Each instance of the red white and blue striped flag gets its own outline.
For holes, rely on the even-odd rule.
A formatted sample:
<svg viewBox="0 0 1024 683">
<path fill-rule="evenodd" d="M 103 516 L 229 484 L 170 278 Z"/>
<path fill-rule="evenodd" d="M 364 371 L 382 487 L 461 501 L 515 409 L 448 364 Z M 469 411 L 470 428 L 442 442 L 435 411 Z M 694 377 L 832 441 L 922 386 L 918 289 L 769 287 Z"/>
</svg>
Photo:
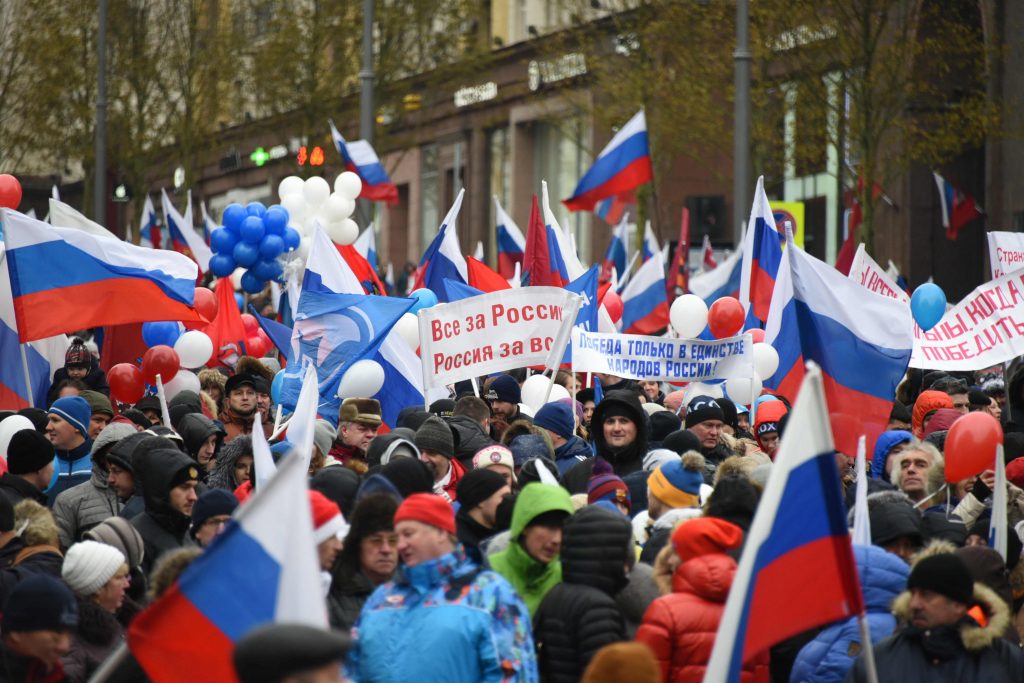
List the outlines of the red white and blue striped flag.
<svg viewBox="0 0 1024 683">
<path fill-rule="evenodd" d="M 622 127 L 602 151 L 578 184 L 572 196 L 562 202 L 572 211 L 593 211 L 596 204 L 601 200 L 630 191 L 652 180 L 653 174 L 646 124 L 645 112 L 641 110 Z"/>
</svg>

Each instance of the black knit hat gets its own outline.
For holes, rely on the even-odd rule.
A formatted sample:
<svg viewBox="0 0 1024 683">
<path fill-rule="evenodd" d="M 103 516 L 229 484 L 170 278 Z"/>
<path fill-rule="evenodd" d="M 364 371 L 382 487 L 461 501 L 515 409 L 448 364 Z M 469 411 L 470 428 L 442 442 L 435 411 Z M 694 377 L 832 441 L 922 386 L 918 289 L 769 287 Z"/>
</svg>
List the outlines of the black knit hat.
<svg viewBox="0 0 1024 683">
<path fill-rule="evenodd" d="M 52 443 L 43 435 L 33 429 L 23 429 L 14 434 L 8 447 L 8 470 L 13 476 L 35 472 L 43 468 L 55 458 L 55 452 Z"/>
<path fill-rule="evenodd" d="M 450 459 L 454 457 L 454 439 L 452 431 L 448 424 L 442 419 L 436 416 L 431 416 L 422 424 L 416 432 L 414 443 L 420 451 L 432 451 Z"/>
<path fill-rule="evenodd" d="M 968 393 L 969 408 L 973 411 L 988 407 L 991 403 L 992 399 L 987 394 L 982 391 L 974 389 L 970 389 Z"/>
<path fill-rule="evenodd" d="M 969 570 L 963 561 L 954 554 L 944 553 L 923 558 L 912 569 L 907 582 L 907 589 L 923 589 L 932 591 L 964 605 L 973 604 L 973 588 L 974 582 Z"/>
<path fill-rule="evenodd" d="M 379 473 L 393 484 L 404 499 L 414 493 L 428 493 L 433 491 L 433 476 L 427 464 L 419 460 L 411 458 L 397 458 L 382 467 Z"/>
<path fill-rule="evenodd" d="M 191 520 L 192 524 L 190 532 L 193 538 L 198 530 L 209 518 L 221 515 L 232 515 L 239 504 L 238 499 L 230 492 L 225 489 L 219 489 L 213 488 L 204 492 L 198 498 L 193 507 Z"/>
<path fill-rule="evenodd" d="M 509 375 L 501 374 L 494 378 L 491 383 L 485 398 L 492 401 L 496 400 L 516 404 L 521 402 L 521 389 L 518 382 L 514 378 Z"/>
<path fill-rule="evenodd" d="M 496 492 L 507 485 L 507 480 L 499 473 L 489 469 L 475 469 L 465 474 L 458 482 L 456 488 L 457 498 L 462 508 L 470 511 L 489 498 Z"/>
<path fill-rule="evenodd" d="M 710 420 L 718 420 L 724 422 L 725 418 L 724 411 L 714 398 L 704 395 L 700 395 L 695 397 L 688 403 L 685 420 L 685 427 L 689 428 L 697 424 Z"/>
<path fill-rule="evenodd" d="M 649 448 L 653 448 L 657 444 L 661 444 L 668 435 L 680 429 L 682 425 L 680 417 L 673 412 L 666 410 L 661 410 L 650 415 L 648 424 L 649 432 Z"/>
<path fill-rule="evenodd" d="M 351 644 L 349 637 L 341 633 L 299 624 L 272 624 L 255 629 L 239 640 L 232 655 L 236 674 L 240 683 L 270 683 L 294 677 L 335 663 L 339 666 Z"/>
<path fill-rule="evenodd" d="M 661 446 L 680 455 L 688 451 L 693 450 L 699 451 L 701 447 L 700 441 L 694 433 L 686 429 L 681 429 L 667 435 L 663 440 Z"/>
<path fill-rule="evenodd" d="M 81 338 L 75 336 L 65 354 L 65 367 L 82 367 L 91 368 L 92 360 L 91 354 Z"/>
<path fill-rule="evenodd" d="M 889 419 L 901 422 L 910 423 L 912 422 L 912 416 L 910 410 L 903 404 L 898 401 L 895 401 Z"/>
<path fill-rule="evenodd" d="M 719 398 L 714 400 L 716 401 L 723 412 L 724 416 L 723 422 L 734 429 L 738 428 L 738 420 L 736 407 L 734 402 L 726 398 Z"/>
<path fill-rule="evenodd" d="M 19 582 L 12 591 L 3 608 L 2 620 L 0 624 L 4 633 L 42 631 L 63 631 L 74 630 L 78 624 L 78 612 L 76 599 L 71 591 L 65 584 L 50 576 L 42 574 L 36 574 Z"/>
</svg>

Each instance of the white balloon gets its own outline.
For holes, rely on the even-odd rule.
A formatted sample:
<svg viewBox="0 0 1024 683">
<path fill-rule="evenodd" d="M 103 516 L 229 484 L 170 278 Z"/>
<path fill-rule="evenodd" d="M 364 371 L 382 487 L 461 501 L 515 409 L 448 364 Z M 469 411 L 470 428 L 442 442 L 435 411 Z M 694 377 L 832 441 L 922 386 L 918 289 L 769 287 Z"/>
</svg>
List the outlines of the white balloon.
<svg viewBox="0 0 1024 683">
<path fill-rule="evenodd" d="M 164 389 L 166 397 L 168 401 L 172 399 L 181 392 L 187 390 L 192 391 L 198 394 L 200 392 L 201 384 L 196 374 L 183 368 L 182 366 L 171 381 L 164 384 Z M 211 355 L 212 353 L 212 343 L 211 345 Z"/>
<path fill-rule="evenodd" d="M 368 398 L 377 394 L 383 386 L 384 380 L 384 370 L 380 364 L 372 360 L 360 360 L 353 364 L 345 373 L 341 380 L 337 394 L 339 398 Z"/>
<path fill-rule="evenodd" d="M 199 368 L 205 365 L 213 353 L 213 342 L 204 332 L 197 330 L 189 330 L 180 336 L 174 345 L 174 349 L 178 354 L 182 368 Z"/>
<path fill-rule="evenodd" d="M 568 390 L 563 386 L 559 384 L 555 384 L 548 399 L 548 403 L 556 402 L 570 397 Z"/>
<path fill-rule="evenodd" d="M 707 325 L 708 308 L 704 300 L 694 294 L 687 294 L 676 297 L 670 309 L 670 321 L 672 326 L 681 338 L 693 339 L 698 337 Z"/>
<path fill-rule="evenodd" d="M 687 385 L 684 391 L 684 395 L 682 403 L 684 407 L 689 404 L 692 399 L 697 396 L 709 396 L 713 398 L 719 398 L 723 397 L 722 384 L 707 384 L 700 382 L 695 382 Z"/>
<path fill-rule="evenodd" d="M 15 433 L 27 429 L 35 429 L 34 424 L 26 417 L 22 415 L 13 415 L 0 422 L 0 456 L 6 461 L 9 444 Z"/>
<path fill-rule="evenodd" d="M 302 178 L 298 176 L 293 175 L 284 178 L 279 184 L 278 193 L 282 205 L 285 204 L 283 200 L 289 196 L 294 195 L 302 197 L 304 188 L 304 182 Z"/>
<path fill-rule="evenodd" d="M 532 375 L 523 384 L 521 390 L 521 399 L 522 403 L 528 406 L 535 412 L 541 408 L 544 404 L 550 382 L 550 378 L 542 375 Z M 551 389 L 551 393 L 546 402 L 552 402 L 561 398 L 568 397 L 568 393 L 562 385 L 555 384 Z"/>
<path fill-rule="evenodd" d="M 762 377 L 772 377 L 778 368 L 780 360 L 778 353 L 770 344 L 762 342 L 753 344 L 753 362 L 754 368 L 757 374 Z"/>
<path fill-rule="evenodd" d="M 394 329 L 409 346 L 414 350 L 419 347 L 419 334 L 418 317 L 413 313 L 405 313 L 395 324 Z"/>
<path fill-rule="evenodd" d="M 327 222 L 339 222 L 351 216 L 355 209 L 355 202 L 337 193 L 332 193 L 320 208 L 320 212 L 325 218 Z"/>
<path fill-rule="evenodd" d="M 763 385 L 761 377 L 755 372 L 752 377 L 732 377 L 727 379 L 725 383 L 726 392 L 731 400 L 739 404 L 749 406 L 760 395 Z"/>
<path fill-rule="evenodd" d="M 329 197 L 331 191 L 330 186 L 326 180 L 318 176 L 314 176 L 305 181 L 303 190 L 303 194 L 307 203 L 310 207 L 317 208 Z"/>
<path fill-rule="evenodd" d="M 290 223 L 303 224 L 307 213 L 307 205 L 303 194 L 300 188 L 300 193 L 283 196 L 280 203 L 282 207 L 288 211 Z"/>
<path fill-rule="evenodd" d="M 303 224 L 303 229 L 300 234 L 312 236 L 315 232 L 315 230 L 318 225 L 326 230 L 326 223 L 315 215 L 308 215 Z"/>
<path fill-rule="evenodd" d="M 312 242 L 312 238 L 308 236 L 301 237 L 299 246 L 295 251 L 300 259 L 304 261 L 308 258 Z"/>
<path fill-rule="evenodd" d="M 341 173 L 335 180 L 334 187 L 335 192 L 353 201 L 359 196 L 362 188 L 362 182 L 358 175 L 349 171 Z"/>
<path fill-rule="evenodd" d="M 339 222 L 334 222 L 327 224 L 324 228 L 330 238 L 336 243 L 340 245 L 349 245 L 355 242 L 358 237 L 359 233 L 358 225 L 352 220 L 347 218 Z"/>
</svg>

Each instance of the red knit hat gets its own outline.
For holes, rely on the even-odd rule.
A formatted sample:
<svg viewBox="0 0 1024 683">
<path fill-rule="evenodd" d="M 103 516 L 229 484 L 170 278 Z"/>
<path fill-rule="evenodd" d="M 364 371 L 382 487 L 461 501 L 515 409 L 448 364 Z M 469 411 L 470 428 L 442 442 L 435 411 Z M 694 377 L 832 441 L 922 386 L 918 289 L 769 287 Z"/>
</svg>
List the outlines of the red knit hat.
<svg viewBox="0 0 1024 683">
<path fill-rule="evenodd" d="M 342 515 L 339 506 L 319 491 L 309 490 L 309 496 L 314 528 L 314 540 L 318 545 L 332 536 L 336 536 L 340 539 L 344 539 L 349 530 L 349 526 Z"/>
<path fill-rule="evenodd" d="M 402 521 L 417 521 L 438 528 L 451 534 L 456 534 L 455 516 L 451 505 L 442 498 L 434 494 L 422 493 L 415 493 L 406 498 L 399 507 L 394 517 L 395 526 Z"/>
<path fill-rule="evenodd" d="M 1017 487 L 1024 487 L 1024 457 L 1019 457 L 1006 464 L 1006 475 L 1008 480 Z"/>
</svg>

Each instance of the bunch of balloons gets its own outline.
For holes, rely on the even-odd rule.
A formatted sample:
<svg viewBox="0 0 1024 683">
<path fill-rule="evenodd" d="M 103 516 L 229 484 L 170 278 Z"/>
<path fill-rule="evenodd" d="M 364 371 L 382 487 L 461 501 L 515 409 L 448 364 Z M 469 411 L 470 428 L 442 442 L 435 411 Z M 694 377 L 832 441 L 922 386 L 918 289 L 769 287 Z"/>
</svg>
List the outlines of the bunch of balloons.
<svg viewBox="0 0 1024 683">
<path fill-rule="evenodd" d="M 352 244 L 358 237 L 359 227 L 351 217 L 356 207 L 356 200 L 362 190 L 362 181 L 356 173 L 346 171 L 337 176 L 332 187 L 323 177 L 314 177 L 304 180 L 297 176 L 285 177 L 279 185 L 278 193 L 282 207 L 286 209 L 290 218 L 289 226 L 300 235 L 299 256 L 305 258 L 308 254 L 309 244 L 316 225 L 320 226 L 335 243 L 342 245 Z"/>
<path fill-rule="evenodd" d="M 223 227 L 215 229 L 210 235 L 211 247 L 215 254 L 210 261 L 210 269 L 218 277 L 230 276 L 238 266 L 246 269 L 241 278 L 241 288 L 250 293 L 260 293 L 269 280 L 277 280 L 282 276 L 283 267 L 278 257 L 299 247 L 300 235 L 295 229 L 288 226 L 290 217 L 288 211 L 280 205 L 274 205 L 268 208 L 259 202 L 252 202 L 244 207 L 234 202 L 226 207 L 222 216 Z"/>
</svg>

